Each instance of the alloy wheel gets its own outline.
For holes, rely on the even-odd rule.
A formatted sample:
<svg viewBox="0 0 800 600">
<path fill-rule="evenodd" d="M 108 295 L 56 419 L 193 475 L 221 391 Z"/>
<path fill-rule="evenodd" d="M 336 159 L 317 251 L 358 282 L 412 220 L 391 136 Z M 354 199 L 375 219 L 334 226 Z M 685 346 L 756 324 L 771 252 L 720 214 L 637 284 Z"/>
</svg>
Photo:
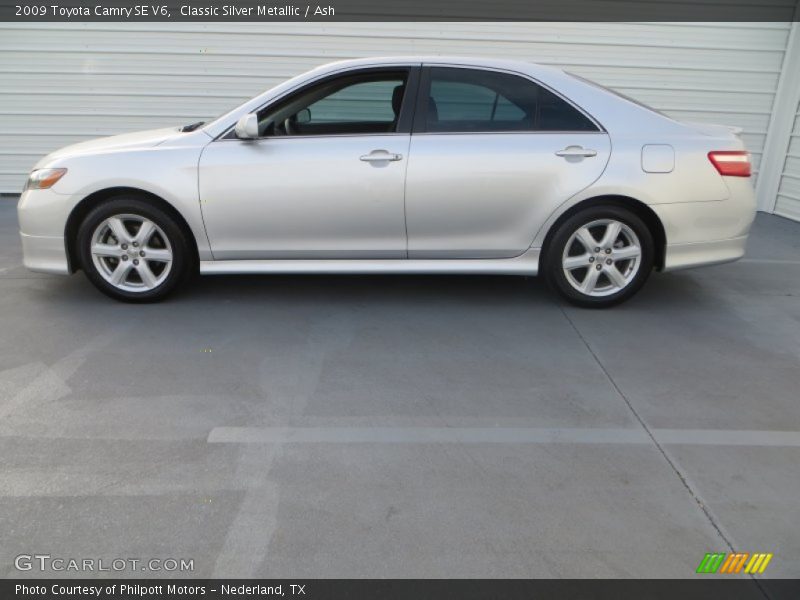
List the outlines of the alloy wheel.
<svg viewBox="0 0 800 600">
<path fill-rule="evenodd" d="M 105 219 L 95 229 L 91 238 L 91 252 L 93 263 L 99 274 L 109 283 L 118 289 L 130 292 L 143 292 L 151 290 L 161 285 L 168 276 L 172 267 L 173 253 L 169 240 L 163 230 L 152 221 L 139 215 L 129 214 L 119 214 Z"/>
<path fill-rule="evenodd" d="M 631 227 L 620 221 L 613 219 L 598 219 L 581 226 L 572 234 L 564 248 L 562 259 L 562 268 L 567 281 L 572 287 L 583 294 L 595 297 L 608 296 L 617 293 L 628 286 L 634 279 L 640 268 L 642 252 L 641 242 Z"/>
</svg>

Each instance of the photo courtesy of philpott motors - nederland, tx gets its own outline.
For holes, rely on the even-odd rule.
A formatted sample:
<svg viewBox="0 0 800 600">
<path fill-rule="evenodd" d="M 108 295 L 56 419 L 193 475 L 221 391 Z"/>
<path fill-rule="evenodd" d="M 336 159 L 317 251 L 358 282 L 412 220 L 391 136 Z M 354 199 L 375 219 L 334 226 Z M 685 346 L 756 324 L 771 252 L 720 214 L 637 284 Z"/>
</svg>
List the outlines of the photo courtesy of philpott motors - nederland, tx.
<svg viewBox="0 0 800 600">
<path fill-rule="evenodd" d="M 80 585 L 60 584 L 37 585 L 15 584 L 15 596 L 45 596 L 49 594 L 53 596 L 82 596 L 99 598 L 103 595 L 139 596 L 143 597 L 166 594 L 173 595 L 199 596 L 208 593 L 206 586 L 170 584 L 148 586 L 137 584 Z M 282 595 L 281 585 L 265 587 L 264 595 Z"/>
</svg>

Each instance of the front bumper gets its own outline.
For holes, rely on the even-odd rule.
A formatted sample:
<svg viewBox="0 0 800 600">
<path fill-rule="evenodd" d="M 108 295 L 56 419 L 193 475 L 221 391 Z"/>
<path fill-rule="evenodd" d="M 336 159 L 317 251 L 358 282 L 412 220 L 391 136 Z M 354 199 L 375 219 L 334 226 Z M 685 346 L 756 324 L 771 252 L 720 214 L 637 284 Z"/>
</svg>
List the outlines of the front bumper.
<svg viewBox="0 0 800 600">
<path fill-rule="evenodd" d="M 23 263 L 25 267 L 33 271 L 56 274 L 70 274 L 70 269 L 65 244 L 63 236 L 37 236 L 20 233 L 23 249 Z"/>
<path fill-rule="evenodd" d="M 23 264 L 30 270 L 48 273 L 67 274 L 71 272 L 65 244 L 64 233 L 67 214 L 67 196 L 49 190 L 25 190 L 20 198 L 17 208 L 23 251 Z"/>
</svg>

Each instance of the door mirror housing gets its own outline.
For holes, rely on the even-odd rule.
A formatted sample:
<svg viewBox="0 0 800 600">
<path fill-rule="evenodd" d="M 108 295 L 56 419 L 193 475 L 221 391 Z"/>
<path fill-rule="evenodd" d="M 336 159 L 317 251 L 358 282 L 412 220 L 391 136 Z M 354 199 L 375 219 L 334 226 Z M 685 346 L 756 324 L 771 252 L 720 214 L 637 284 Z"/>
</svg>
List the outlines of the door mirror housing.
<svg viewBox="0 0 800 600">
<path fill-rule="evenodd" d="M 259 134 L 258 121 L 258 117 L 256 113 L 249 113 L 240 118 L 235 127 L 235 134 L 238 139 L 248 140 L 258 138 Z"/>
</svg>

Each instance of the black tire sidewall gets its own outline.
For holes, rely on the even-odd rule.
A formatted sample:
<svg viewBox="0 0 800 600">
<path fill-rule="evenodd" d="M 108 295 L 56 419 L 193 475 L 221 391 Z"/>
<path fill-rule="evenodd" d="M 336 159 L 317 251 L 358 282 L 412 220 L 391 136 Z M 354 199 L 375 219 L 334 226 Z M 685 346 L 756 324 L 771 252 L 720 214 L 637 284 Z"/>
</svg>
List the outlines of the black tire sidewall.
<svg viewBox="0 0 800 600">
<path fill-rule="evenodd" d="M 189 274 L 191 257 L 188 242 L 184 233 L 173 218 L 165 211 L 143 198 L 133 195 L 122 195 L 105 201 L 89 212 L 79 227 L 76 239 L 77 248 L 81 266 L 89 280 L 102 292 L 113 298 L 128 302 L 154 302 L 162 299 L 175 289 Z M 93 262 L 90 248 L 92 236 L 97 226 L 104 220 L 118 214 L 132 214 L 144 217 L 154 222 L 167 235 L 173 254 L 171 270 L 165 281 L 154 289 L 142 292 L 131 292 L 119 289 L 107 282 L 97 270 Z"/>
<path fill-rule="evenodd" d="M 568 301 L 576 305 L 589 308 L 602 308 L 612 306 L 625 301 L 638 292 L 649 276 L 653 268 L 654 260 L 654 243 L 652 234 L 644 221 L 633 212 L 622 207 L 598 205 L 584 209 L 572 216 L 559 225 L 546 246 L 543 258 L 545 278 L 550 286 Z M 628 225 L 639 238 L 642 251 L 639 270 L 631 283 L 622 290 L 609 296 L 595 297 L 584 294 L 574 288 L 567 280 L 562 268 L 562 257 L 565 246 L 571 236 L 579 227 L 599 219 L 614 219 Z"/>
</svg>

